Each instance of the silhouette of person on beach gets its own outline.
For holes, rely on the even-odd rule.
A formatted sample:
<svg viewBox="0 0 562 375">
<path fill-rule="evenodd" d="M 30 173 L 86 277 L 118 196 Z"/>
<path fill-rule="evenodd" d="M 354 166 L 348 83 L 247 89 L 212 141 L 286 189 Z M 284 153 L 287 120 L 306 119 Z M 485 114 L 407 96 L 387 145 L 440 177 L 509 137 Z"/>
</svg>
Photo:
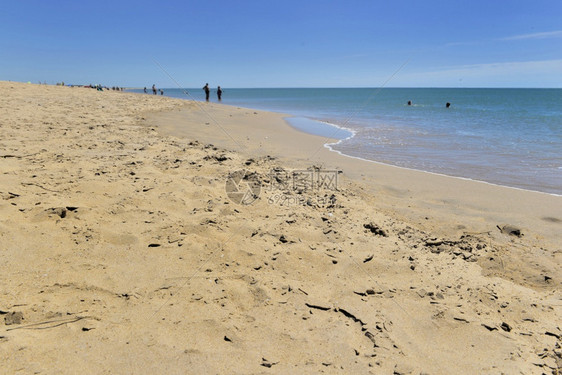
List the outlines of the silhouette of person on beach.
<svg viewBox="0 0 562 375">
<path fill-rule="evenodd" d="M 152 87 L 153 95 L 156 95 L 157 94 L 157 90 L 155 84 L 153 84 Z"/>
<path fill-rule="evenodd" d="M 160 91 L 160 95 L 164 95 L 162 94 L 164 93 L 162 89 L 158 90 Z"/>
<path fill-rule="evenodd" d="M 209 100 L 210 90 L 207 82 L 206 84 L 203 88 L 204 92 L 205 90 L 206 101 L 208 102 Z"/>
<path fill-rule="evenodd" d="M 144 93 L 147 93 L 147 89 L 148 88 L 144 87 Z"/>
<path fill-rule="evenodd" d="M 221 101 L 222 99 L 221 100 L 222 96 L 222 91 L 220 86 L 217 87 L 217 92 L 218 100 Z"/>
</svg>

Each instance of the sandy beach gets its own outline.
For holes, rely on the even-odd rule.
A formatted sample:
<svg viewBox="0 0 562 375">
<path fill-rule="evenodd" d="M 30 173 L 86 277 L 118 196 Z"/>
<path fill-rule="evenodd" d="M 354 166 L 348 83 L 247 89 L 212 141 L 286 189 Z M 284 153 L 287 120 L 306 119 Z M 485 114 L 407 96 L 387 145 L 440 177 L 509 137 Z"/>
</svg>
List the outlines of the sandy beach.
<svg viewBox="0 0 562 375">
<path fill-rule="evenodd" d="M 296 374 L 338 373 L 345 374 L 558 374 L 562 369 L 562 197 L 399 168 L 342 156 L 323 147 L 330 140 L 299 132 L 285 123 L 284 115 L 211 103 L 201 103 L 150 95 L 0 81 L 0 355 L 3 373 L 39 373 Z M 241 196 L 233 187 L 249 188 L 253 195 Z"/>
</svg>

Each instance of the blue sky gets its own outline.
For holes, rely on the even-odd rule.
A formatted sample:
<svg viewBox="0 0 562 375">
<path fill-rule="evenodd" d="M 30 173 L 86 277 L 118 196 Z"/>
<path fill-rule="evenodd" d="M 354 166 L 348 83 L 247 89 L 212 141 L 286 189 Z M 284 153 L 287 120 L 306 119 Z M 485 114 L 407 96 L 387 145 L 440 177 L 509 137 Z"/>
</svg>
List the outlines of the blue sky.
<svg viewBox="0 0 562 375">
<path fill-rule="evenodd" d="M 205 82 L 226 87 L 416 87 L 562 87 L 562 0 L 505 1 L 495 0 L 446 1 L 426 0 L 411 1 L 357 0 L 209 1 L 74 1 L 0 0 L 0 80 L 57 82 L 130 86 L 176 87 L 175 80 L 181 87 L 201 87 Z"/>
</svg>

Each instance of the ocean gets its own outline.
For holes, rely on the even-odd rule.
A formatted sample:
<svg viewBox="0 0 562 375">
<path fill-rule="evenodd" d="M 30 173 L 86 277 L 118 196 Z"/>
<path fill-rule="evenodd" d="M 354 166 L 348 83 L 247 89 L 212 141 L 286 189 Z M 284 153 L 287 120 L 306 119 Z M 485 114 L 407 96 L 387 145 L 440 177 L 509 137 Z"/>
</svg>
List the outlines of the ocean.
<svg viewBox="0 0 562 375">
<path fill-rule="evenodd" d="M 562 195 L 562 89 L 393 88 L 315 88 L 235 89 L 223 88 L 223 104 L 259 109 L 290 114 L 289 123 L 300 130 L 310 133 L 338 139 L 339 143 L 327 146 L 342 154 L 392 165 L 523 189 Z M 179 89 L 163 89 L 166 96 L 204 101 L 203 89 L 187 89 L 188 97 Z M 216 102 L 216 89 L 211 91 L 211 101 Z"/>
</svg>

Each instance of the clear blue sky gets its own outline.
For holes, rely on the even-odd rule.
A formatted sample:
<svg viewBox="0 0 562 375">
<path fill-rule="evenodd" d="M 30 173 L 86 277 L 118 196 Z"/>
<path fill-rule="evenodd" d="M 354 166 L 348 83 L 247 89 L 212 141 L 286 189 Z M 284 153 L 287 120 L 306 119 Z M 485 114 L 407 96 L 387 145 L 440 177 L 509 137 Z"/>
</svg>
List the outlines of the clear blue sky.
<svg viewBox="0 0 562 375">
<path fill-rule="evenodd" d="M 386 0 L 338 1 L 322 0 L 242 1 L 229 0 L 195 1 L 172 1 L 0 0 L 0 80 L 37 81 L 134 86 L 176 87 L 175 83 L 160 69 L 155 60 L 183 87 L 202 87 L 205 82 L 226 87 L 378 87 L 385 84 L 391 87 L 562 87 L 562 0 L 505 1 L 501 0 L 413 0 L 391 1 Z"/>
</svg>

